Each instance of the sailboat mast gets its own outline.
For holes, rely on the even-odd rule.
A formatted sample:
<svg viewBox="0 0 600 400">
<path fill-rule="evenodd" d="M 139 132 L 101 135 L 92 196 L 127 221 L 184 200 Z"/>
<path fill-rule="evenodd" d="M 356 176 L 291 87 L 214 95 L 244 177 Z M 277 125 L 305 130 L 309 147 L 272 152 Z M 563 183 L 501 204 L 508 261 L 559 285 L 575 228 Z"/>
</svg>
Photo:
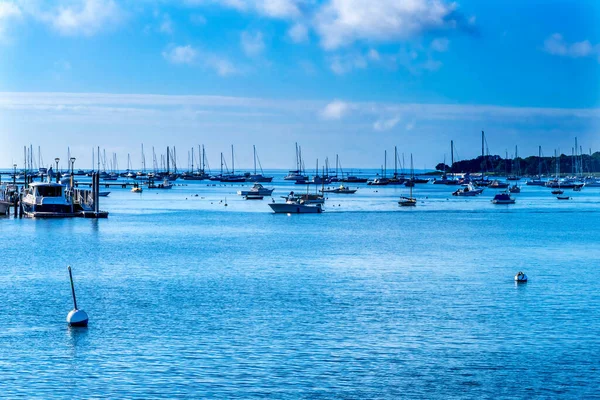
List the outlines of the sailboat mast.
<svg viewBox="0 0 600 400">
<path fill-rule="evenodd" d="M 232 164 L 232 174 L 235 174 L 234 159 L 234 152 L 233 145 L 231 145 Z"/>
<path fill-rule="evenodd" d="M 170 150 L 168 145 L 167 147 L 166 164 L 166 172 L 168 176 L 170 172 Z"/>
<path fill-rule="evenodd" d="M 253 150 L 254 166 L 254 175 L 256 175 L 256 149 L 254 144 L 253 146 Z"/>
<path fill-rule="evenodd" d="M 191 171 L 193 174 L 194 170 L 194 147 L 192 147 L 191 150 Z"/>
<path fill-rule="evenodd" d="M 384 178 L 386 177 L 387 167 L 387 150 L 384 150 L 384 169 L 383 174 Z"/>
<path fill-rule="evenodd" d="M 397 146 L 394 146 L 394 178 L 398 177 L 397 176 L 397 158 L 398 160 L 397 151 Z"/>
<path fill-rule="evenodd" d="M 485 168 L 486 164 L 483 163 L 485 163 L 484 146 L 484 132 L 482 129 L 482 175 L 481 179 L 482 183 L 483 183 L 485 175 Z"/>
<path fill-rule="evenodd" d="M 541 178 L 542 165 L 541 156 L 541 146 L 539 146 L 538 151 L 538 174 L 540 180 Z"/>
<path fill-rule="evenodd" d="M 450 172 L 452 175 L 452 171 L 454 162 L 454 157 L 453 148 L 454 148 L 453 144 L 453 140 L 451 140 L 451 159 Z"/>
</svg>

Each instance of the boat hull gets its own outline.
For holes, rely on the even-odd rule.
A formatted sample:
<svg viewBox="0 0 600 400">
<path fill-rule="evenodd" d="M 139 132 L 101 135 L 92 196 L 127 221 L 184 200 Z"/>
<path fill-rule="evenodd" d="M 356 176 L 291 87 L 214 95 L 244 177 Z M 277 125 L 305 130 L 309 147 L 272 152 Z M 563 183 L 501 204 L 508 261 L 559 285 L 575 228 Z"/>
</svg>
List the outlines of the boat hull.
<svg viewBox="0 0 600 400">
<path fill-rule="evenodd" d="M 321 213 L 322 211 L 320 204 L 314 205 L 314 206 L 302 204 L 277 203 L 270 203 L 269 205 L 274 213 L 297 214 L 306 214 Z"/>
</svg>

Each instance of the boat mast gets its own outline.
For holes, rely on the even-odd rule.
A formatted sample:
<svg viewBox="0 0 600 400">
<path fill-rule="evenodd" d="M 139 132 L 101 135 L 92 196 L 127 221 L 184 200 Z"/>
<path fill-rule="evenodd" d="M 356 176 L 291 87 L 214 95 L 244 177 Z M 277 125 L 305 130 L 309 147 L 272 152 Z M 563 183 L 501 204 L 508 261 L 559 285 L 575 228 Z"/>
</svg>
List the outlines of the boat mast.
<svg viewBox="0 0 600 400">
<path fill-rule="evenodd" d="M 384 162 L 383 175 L 384 179 L 386 177 L 387 167 L 387 150 L 384 150 Z"/>
<path fill-rule="evenodd" d="M 232 163 L 232 175 L 236 174 L 235 173 L 234 160 L 234 149 L 232 144 L 231 146 Z"/>
<path fill-rule="evenodd" d="M 541 146 L 540 144 L 538 151 L 538 178 L 541 179 L 542 166 L 541 155 Z"/>
<path fill-rule="evenodd" d="M 194 169 L 194 148 L 192 145 L 191 152 L 191 172 L 193 175 Z"/>
<path fill-rule="evenodd" d="M 397 151 L 397 146 L 394 146 L 395 153 L 394 154 L 394 178 L 398 177 L 397 176 L 397 162 L 398 158 Z"/>
<path fill-rule="evenodd" d="M 453 177 L 454 177 L 453 172 L 454 155 L 453 150 L 453 140 L 451 140 L 451 159 L 450 172 L 452 176 Z"/>
<path fill-rule="evenodd" d="M 223 176 L 223 154 L 221 151 L 221 176 Z"/>
<path fill-rule="evenodd" d="M 485 160 L 484 151 L 484 132 L 482 129 L 482 175 L 481 179 L 482 183 L 483 183 L 485 175 L 485 167 L 488 165 L 484 164 Z"/>
<path fill-rule="evenodd" d="M 168 145 L 167 147 L 166 164 L 166 172 L 168 176 L 170 173 L 170 150 Z"/>
<path fill-rule="evenodd" d="M 253 145 L 253 149 L 254 165 L 254 175 L 256 175 L 256 150 L 255 145 Z"/>
<path fill-rule="evenodd" d="M 413 155 L 411 152 L 411 184 L 409 187 L 410 192 L 409 196 L 412 200 L 413 194 L 413 189 L 414 183 L 413 184 L 412 182 L 414 182 L 414 173 L 413 160 Z"/>
</svg>

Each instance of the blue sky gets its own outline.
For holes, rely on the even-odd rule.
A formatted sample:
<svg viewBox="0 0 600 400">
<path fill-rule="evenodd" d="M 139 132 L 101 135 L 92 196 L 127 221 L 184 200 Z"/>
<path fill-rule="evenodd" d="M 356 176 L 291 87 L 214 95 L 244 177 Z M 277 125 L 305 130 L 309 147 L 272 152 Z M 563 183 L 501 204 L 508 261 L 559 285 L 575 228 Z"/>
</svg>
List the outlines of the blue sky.
<svg viewBox="0 0 600 400">
<path fill-rule="evenodd" d="M 454 138 L 460 159 L 474 157 L 479 151 L 480 130 L 486 130 L 490 153 L 502 154 L 518 145 L 520 154 L 535 154 L 540 144 L 548 155 L 556 148 L 569 155 L 575 135 L 586 151 L 599 149 L 600 35 L 598 28 L 600 5 L 597 1 L 564 1 L 324 0 L 182 0 L 178 1 L 126 0 L 0 0 L 0 166 L 21 163 L 23 145 L 41 146 L 45 160 L 66 154 L 67 145 L 85 167 L 91 163 L 91 147 L 98 145 L 118 154 L 122 166 L 129 152 L 139 165 L 140 143 L 160 149 L 177 145 L 180 165 L 186 165 L 188 148 L 205 143 L 212 164 L 217 165 L 220 151 L 228 152 L 230 144 L 236 144 L 237 164 L 251 165 L 252 144 L 257 144 L 264 167 L 293 167 L 295 141 L 302 145 L 307 165 L 339 153 L 345 166 L 376 167 L 383 162 L 383 152 L 398 145 L 401 152 L 414 154 L 417 167 L 432 166 L 449 156 L 449 141 Z"/>
</svg>

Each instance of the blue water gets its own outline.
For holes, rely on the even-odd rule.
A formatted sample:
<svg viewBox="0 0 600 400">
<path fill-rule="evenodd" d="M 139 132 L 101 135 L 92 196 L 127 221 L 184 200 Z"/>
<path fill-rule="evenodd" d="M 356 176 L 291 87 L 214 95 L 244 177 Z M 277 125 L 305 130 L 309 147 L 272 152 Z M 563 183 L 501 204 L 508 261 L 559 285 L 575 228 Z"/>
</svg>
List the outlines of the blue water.
<svg viewBox="0 0 600 400">
<path fill-rule="evenodd" d="M 192 183 L 161 192 L 147 190 L 140 195 L 115 187 L 100 207 L 110 212 L 108 220 L 37 220 L 0 218 L 0 397 L 70 398 L 74 396 L 108 398 L 441 398 L 590 398 L 598 395 L 600 384 L 600 189 L 586 188 L 568 201 L 557 201 L 546 188 L 524 187 L 514 206 L 492 206 L 492 189 L 475 199 L 454 198 L 448 194 L 456 188 L 434 185 L 417 185 L 414 194 L 420 201 L 415 209 L 400 209 L 396 203 L 399 194 L 408 194 L 408 188 L 360 186 L 355 196 L 330 195 L 321 215 L 273 215 L 265 201 L 245 201 L 235 194 L 240 185 L 208 186 L 206 182 Z M 72 305 L 66 265 L 73 267 L 79 306 L 90 314 L 89 329 L 69 329 L 64 320 Z M 516 286 L 512 276 L 521 269 L 530 276 L 530 283 Z M 275 182 L 275 200 L 297 186 Z"/>
</svg>

